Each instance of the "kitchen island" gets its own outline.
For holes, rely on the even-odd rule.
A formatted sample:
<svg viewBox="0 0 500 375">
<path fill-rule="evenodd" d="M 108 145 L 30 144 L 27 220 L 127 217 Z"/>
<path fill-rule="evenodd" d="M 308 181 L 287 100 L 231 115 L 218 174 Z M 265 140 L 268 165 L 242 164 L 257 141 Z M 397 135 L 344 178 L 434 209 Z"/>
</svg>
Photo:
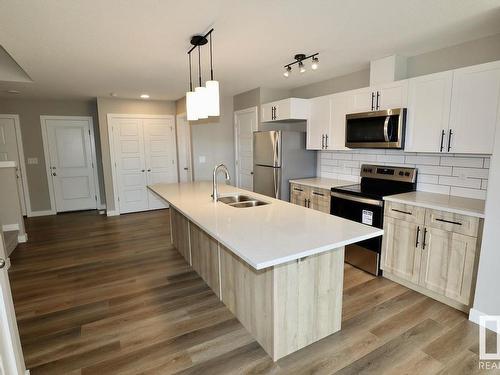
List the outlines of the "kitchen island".
<svg viewBox="0 0 500 375">
<path fill-rule="evenodd" d="M 342 305 L 344 246 L 384 234 L 382 230 L 326 214 L 226 185 L 220 185 L 220 196 L 248 195 L 268 204 L 252 207 L 239 208 L 220 202 L 213 202 L 211 196 L 212 184 L 207 182 L 177 184 L 158 184 L 148 187 L 170 205 L 171 232 L 174 246 L 199 274 L 274 360 L 278 359 L 340 330 Z"/>
</svg>

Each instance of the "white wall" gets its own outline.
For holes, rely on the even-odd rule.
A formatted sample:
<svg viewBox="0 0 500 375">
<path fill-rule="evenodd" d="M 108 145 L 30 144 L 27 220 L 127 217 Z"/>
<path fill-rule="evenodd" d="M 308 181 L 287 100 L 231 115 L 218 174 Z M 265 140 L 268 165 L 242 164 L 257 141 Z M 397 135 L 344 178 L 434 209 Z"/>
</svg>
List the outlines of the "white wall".
<svg viewBox="0 0 500 375">
<path fill-rule="evenodd" d="M 500 127 L 497 125 L 494 153 L 491 159 L 489 182 L 486 205 L 486 214 L 480 258 L 476 290 L 475 298 L 473 307 L 470 319 L 478 323 L 480 314 L 496 315 L 500 315 L 500 295 L 499 291 L 500 281 Z"/>
<path fill-rule="evenodd" d="M 216 164 L 223 163 L 227 166 L 231 175 L 232 183 L 235 181 L 235 166 L 234 143 L 233 108 L 233 97 L 221 97 L 221 110 L 220 117 L 216 118 L 212 123 L 210 119 L 197 122 L 191 122 L 192 152 L 193 154 L 193 172 L 195 180 L 211 180 L 213 168 Z M 204 162 L 201 160 L 205 158 Z"/>
</svg>

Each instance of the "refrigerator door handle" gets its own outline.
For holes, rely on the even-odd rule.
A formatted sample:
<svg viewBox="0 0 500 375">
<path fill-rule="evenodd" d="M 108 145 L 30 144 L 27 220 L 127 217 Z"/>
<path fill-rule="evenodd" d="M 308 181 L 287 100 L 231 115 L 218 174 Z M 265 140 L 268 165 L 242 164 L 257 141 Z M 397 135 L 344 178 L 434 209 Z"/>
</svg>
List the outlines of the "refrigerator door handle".
<svg viewBox="0 0 500 375">
<path fill-rule="evenodd" d="M 273 147 L 273 151 L 274 157 L 273 166 L 276 167 L 281 166 L 280 159 L 279 161 L 280 147 L 281 136 L 280 132 L 276 132 L 276 136 L 274 140 Z"/>
<path fill-rule="evenodd" d="M 277 177 L 278 170 L 277 168 L 273 168 L 273 178 L 274 194 L 274 198 L 278 199 L 278 175 Z"/>
</svg>

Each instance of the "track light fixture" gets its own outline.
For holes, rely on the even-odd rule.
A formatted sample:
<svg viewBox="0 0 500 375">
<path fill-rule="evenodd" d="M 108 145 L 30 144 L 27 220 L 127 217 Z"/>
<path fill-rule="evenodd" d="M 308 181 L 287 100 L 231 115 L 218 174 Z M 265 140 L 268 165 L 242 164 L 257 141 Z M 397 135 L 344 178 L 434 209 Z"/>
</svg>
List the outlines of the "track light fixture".
<svg viewBox="0 0 500 375">
<path fill-rule="evenodd" d="M 296 54 L 294 57 L 295 61 L 292 62 L 284 66 L 285 70 L 282 75 L 287 79 L 290 75 L 292 70 L 292 66 L 296 64 L 298 65 L 299 71 L 300 73 L 304 73 L 306 72 L 306 68 L 304 64 L 304 60 L 311 59 L 311 69 L 316 71 L 319 67 L 319 58 L 317 57 L 320 53 L 317 53 L 307 56 L 304 54 Z"/>
</svg>

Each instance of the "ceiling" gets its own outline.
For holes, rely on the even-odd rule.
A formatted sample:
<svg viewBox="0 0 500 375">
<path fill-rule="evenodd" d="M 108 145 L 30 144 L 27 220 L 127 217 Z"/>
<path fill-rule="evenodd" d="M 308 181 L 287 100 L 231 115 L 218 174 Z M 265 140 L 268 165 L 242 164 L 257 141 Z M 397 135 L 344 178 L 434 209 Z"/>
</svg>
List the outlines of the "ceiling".
<svg viewBox="0 0 500 375">
<path fill-rule="evenodd" d="M 231 95 L 260 86 L 280 88 L 291 88 L 356 71 L 367 67 L 370 60 L 395 53 L 410 56 L 490 35 L 500 33 L 500 0 L 349 0 L 211 0 L 207 1 L 133 0 L 42 0 L 0 0 L 0 43 L 34 82 L 0 82 L 0 97 L 13 97 L 6 90 L 17 90 L 22 93 L 15 97 L 64 98 L 88 98 L 116 93 L 118 97 L 136 98 L 143 93 L 149 93 L 152 99 L 177 99 L 185 95 L 188 79 L 187 52 L 191 35 L 204 32 L 214 26 L 214 59 L 216 79 L 220 80 L 222 95 Z M 320 69 L 286 79 L 282 77 L 282 66 L 291 61 L 294 53 L 320 52 Z M 207 58 L 206 49 L 202 51 L 202 58 Z"/>
</svg>

